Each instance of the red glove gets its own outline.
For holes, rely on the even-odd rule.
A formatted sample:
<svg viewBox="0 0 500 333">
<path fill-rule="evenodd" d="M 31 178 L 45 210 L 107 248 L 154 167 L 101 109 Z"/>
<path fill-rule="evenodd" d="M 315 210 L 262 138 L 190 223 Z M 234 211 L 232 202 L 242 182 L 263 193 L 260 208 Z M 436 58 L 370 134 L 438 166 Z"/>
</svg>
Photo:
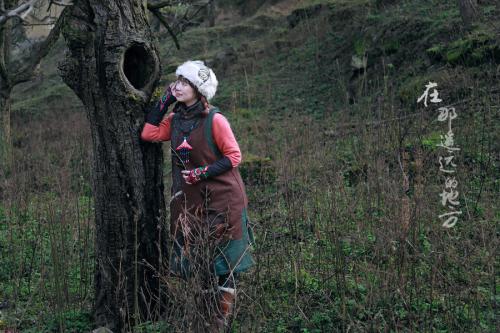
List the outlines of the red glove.
<svg viewBox="0 0 500 333">
<path fill-rule="evenodd" d="M 203 179 L 207 179 L 209 175 L 208 174 L 208 166 L 204 166 L 206 167 L 200 167 L 190 170 L 182 170 L 182 175 L 186 183 L 191 185 L 196 183 L 202 180 Z"/>
<path fill-rule="evenodd" d="M 151 108 L 146 116 L 146 122 L 151 124 L 155 126 L 159 126 L 159 125 L 167 111 L 169 106 L 177 100 L 173 95 L 170 87 L 168 87 L 165 92 L 165 93 L 154 107 Z"/>
</svg>

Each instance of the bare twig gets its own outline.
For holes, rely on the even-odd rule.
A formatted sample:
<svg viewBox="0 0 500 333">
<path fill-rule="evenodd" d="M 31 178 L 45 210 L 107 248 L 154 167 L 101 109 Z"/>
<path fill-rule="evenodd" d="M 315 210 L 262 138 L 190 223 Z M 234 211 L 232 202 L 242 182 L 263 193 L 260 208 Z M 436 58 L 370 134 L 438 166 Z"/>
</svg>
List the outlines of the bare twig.
<svg viewBox="0 0 500 333">
<path fill-rule="evenodd" d="M 9 9 L 5 9 L 0 17 L 0 26 L 4 25 L 9 19 L 15 18 L 19 18 L 23 21 L 28 17 L 36 19 L 32 13 L 35 8 L 35 6 L 41 2 L 41 0 L 30 0 L 21 4 L 14 8 Z M 70 6 L 73 2 L 70 0 L 50 0 L 49 5 L 47 11 L 50 11 L 52 5 L 63 6 Z"/>
<path fill-rule="evenodd" d="M 183 16 L 177 23 L 172 30 L 174 31 L 178 30 L 178 31 L 182 32 L 184 28 L 184 25 L 188 24 L 192 19 L 196 17 L 201 10 L 205 7 L 209 5 L 212 0 L 210 0 L 206 2 L 199 2 L 193 3 L 192 2 L 191 7 L 198 7 L 195 12 L 191 15 L 189 15 L 189 9 L 185 12 Z"/>
<path fill-rule="evenodd" d="M 180 50 L 180 45 L 178 40 L 177 37 L 165 18 L 158 9 L 150 9 L 151 11 L 157 18 L 165 27 L 173 39 L 174 42 L 178 50 L 179 48 Z"/>
<path fill-rule="evenodd" d="M 27 65 L 18 72 L 14 77 L 14 84 L 17 84 L 28 81 L 31 79 L 36 68 L 40 62 L 42 58 L 46 56 L 59 37 L 60 32 L 64 23 L 65 17 L 68 15 L 70 7 L 65 7 L 60 16 L 56 22 L 54 28 L 50 32 L 46 39 L 42 42 L 39 45 L 27 61 Z"/>
<path fill-rule="evenodd" d="M 193 18 L 197 16 L 200 11 L 205 7 L 209 5 L 213 0 L 203 1 L 190 1 L 186 2 L 192 7 L 198 7 L 193 15 L 189 16 L 189 10 L 186 11 L 181 19 L 177 23 L 173 29 L 170 25 L 165 17 L 160 10 L 165 7 L 172 6 L 181 3 L 177 1 L 167 0 L 163 0 L 153 1 L 151 0 L 147 2 L 147 9 L 151 11 L 152 13 L 160 22 L 167 30 L 174 42 L 177 49 L 180 49 L 180 44 L 177 37 L 176 30 L 180 31 L 184 30 L 182 28 L 178 29 L 182 24 L 189 23 Z"/>
<path fill-rule="evenodd" d="M 64 6 L 64 7 L 72 5 L 72 1 L 60 0 L 51 0 L 49 4 L 49 6 L 48 10 L 50 10 L 50 7 L 53 5 L 60 6 Z"/>
<path fill-rule="evenodd" d="M 9 19 L 15 18 L 17 17 L 23 20 L 31 13 L 34 8 L 34 6 L 39 0 L 32 0 L 25 2 L 13 9 L 9 9 L 4 12 L 0 17 L 0 26 L 4 25 Z"/>
<path fill-rule="evenodd" d="M 0 76 L 5 85 L 6 84 L 9 85 L 10 78 L 6 66 L 6 56 L 9 52 L 9 38 L 11 30 L 11 26 L 7 24 L 2 24 L 4 25 L 0 25 Z"/>
</svg>

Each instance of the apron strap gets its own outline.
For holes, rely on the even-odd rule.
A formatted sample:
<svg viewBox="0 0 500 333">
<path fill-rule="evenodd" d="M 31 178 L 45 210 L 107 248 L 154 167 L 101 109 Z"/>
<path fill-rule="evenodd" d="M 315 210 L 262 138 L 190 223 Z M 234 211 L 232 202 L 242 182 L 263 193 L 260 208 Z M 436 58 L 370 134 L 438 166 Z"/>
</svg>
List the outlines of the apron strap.
<svg viewBox="0 0 500 333">
<path fill-rule="evenodd" d="M 207 117 L 205 125 L 205 130 L 204 132 L 205 138 L 211 150 L 217 158 L 218 159 L 222 159 L 223 155 L 218 148 L 213 139 L 212 131 L 213 123 L 213 118 L 216 113 L 220 113 L 220 110 L 216 107 L 212 107 L 214 108 L 211 108 Z"/>
</svg>

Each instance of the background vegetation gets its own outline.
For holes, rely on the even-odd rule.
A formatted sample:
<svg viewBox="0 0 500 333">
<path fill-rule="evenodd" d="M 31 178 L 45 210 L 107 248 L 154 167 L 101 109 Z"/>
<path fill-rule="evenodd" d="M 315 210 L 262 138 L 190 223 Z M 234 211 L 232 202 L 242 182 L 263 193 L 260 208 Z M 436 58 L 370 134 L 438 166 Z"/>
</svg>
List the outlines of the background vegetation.
<svg viewBox="0 0 500 333">
<path fill-rule="evenodd" d="M 498 278 L 499 192 L 500 74 L 499 7 L 496 1 L 479 1 L 481 19 L 467 30 L 463 26 L 456 1 L 413 0 L 385 2 L 365 0 L 318 0 L 310 1 L 220 1 L 215 27 L 193 26 L 180 36 L 181 50 L 177 50 L 163 29 L 158 34 L 165 75 L 162 84 L 170 83 L 176 66 L 186 59 L 203 59 L 213 66 L 221 84 L 214 102 L 229 119 L 245 156 L 241 169 L 250 199 L 250 215 L 256 238 L 256 267 L 242 278 L 233 332 L 433 331 L 446 332 L 495 332 L 498 328 Z M 0 212 L 0 328 L 31 332 L 88 332 L 93 328 L 91 319 L 94 227 L 90 169 L 90 134 L 82 105 L 57 76 L 57 63 L 64 52 L 62 40 L 42 65 L 42 77 L 16 88 L 12 119 L 15 168 L 2 186 Z M 439 204 L 444 182 L 438 163 L 440 135 L 446 130 L 437 119 L 437 107 L 415 103 L 429 81 L 437 82 L 442 105 L 455 105 L 459 117 L 452 124 L 460 152 L 456 159 L 462 215 L 454 228 L 444 229 L 438 216 L 447 210 Z M 180 326 L 173 314 L 162 322 L 141 324 L 137 332 L 173 331 Z M 168 190 L 170 161 L 165 157 L 165 180 Z M 171 285 L 171 292 L 181 292 L 183 284 Z"/>
</svg>

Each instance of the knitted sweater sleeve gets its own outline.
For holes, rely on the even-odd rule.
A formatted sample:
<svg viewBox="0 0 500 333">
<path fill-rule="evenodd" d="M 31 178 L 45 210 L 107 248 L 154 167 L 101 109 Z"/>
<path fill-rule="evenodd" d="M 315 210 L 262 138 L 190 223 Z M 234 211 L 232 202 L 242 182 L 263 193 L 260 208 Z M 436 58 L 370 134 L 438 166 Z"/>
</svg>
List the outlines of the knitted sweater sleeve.
<svg viewBox="0 0 500 333">
<path fill-rule="evenodd" d="M 229 159 L 233 168 L 238 166 L 240 163 L 242 158 L 240 149 L 227 119 L 220 113 L 215 113 L 213 120 L 213 124 L 212 135 L 215 143 L 222 154 Z"/>
<path fill-rule="evenodd" d="M 175 113 L 171 113 L 162 120 L 158 126 L 149 123 L 145 123 L 141 135 L 141 139 L 145 141 L 155 142 L 166 141 L 170 140 L 171 136 L 171 121 Z"/>
</svg>

